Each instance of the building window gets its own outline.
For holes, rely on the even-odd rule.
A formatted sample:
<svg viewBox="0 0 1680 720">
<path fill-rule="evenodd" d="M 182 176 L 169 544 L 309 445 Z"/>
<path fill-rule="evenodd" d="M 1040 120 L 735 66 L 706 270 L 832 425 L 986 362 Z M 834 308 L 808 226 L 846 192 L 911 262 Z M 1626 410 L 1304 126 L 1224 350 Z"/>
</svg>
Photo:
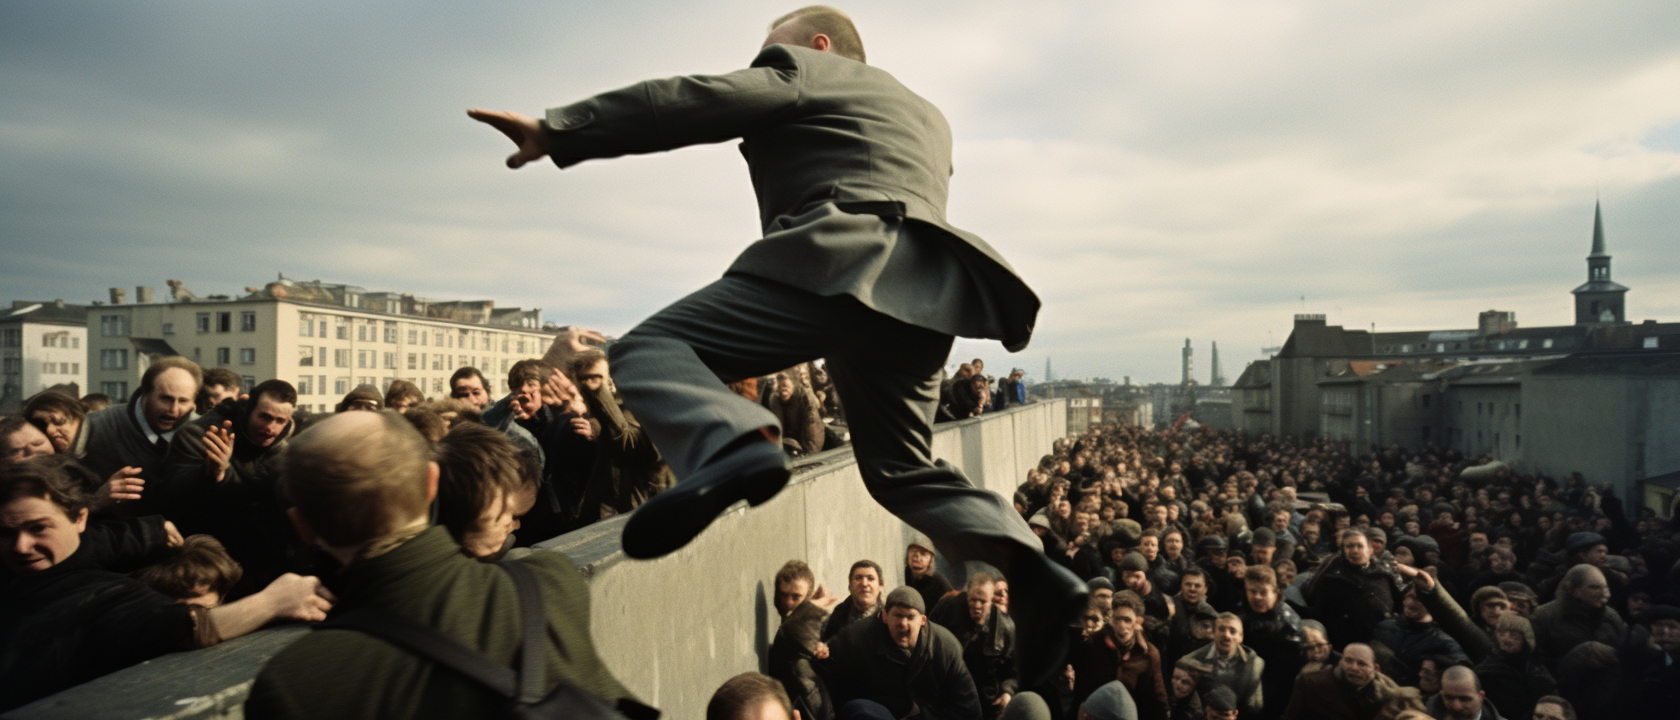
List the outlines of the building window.
<svg viewBox="0 0 1680 720">
<path fill-rule="evenodd" d="M 254 332 L 257 328 L 257 317 L 255 311 L 242 311 L 240 314 L 240 330 L 244 332 Z"/>
<path fill-rule="evenodd" d="M 128 351 L 125 349 L 106 349 L 101 351 L 101 369 L 106 370 L 124 370 L 128 369 Z M 119 397 L 113 394 L 113 398 Z"/>
<path fill-rule="evenodd" d="M 0 331 L 0 346 L 12 348 L 21 347 L 21 329 L 17 328 L 7 328 Z"/>
<path fill-rule="evenodd" d="M 369 328 L 366 325 L 358 324 L 356 328 L 357 341 L 368 341 L 367 333 Z"/>
<path fill-rule="evenodd" d="M 243 391 L 248 393 L 250 391 L 256 386 L 256 379 L 254 376 L 246 375 L 241 378 L 242 381 Z"/>
<path fill-rule="evenodd" d="M 256 364 L 256 350 L 253 348 L 241 348 L 239 355 L 241 364 L 248 365 Z"/>
<path fill-rule="evenodd" d="M 398 329 L 396 323 L 387 321 L 383 323 L 383 339 L 386 344 L 396 344 L 398 341 Z"/>
<path fill-rule="evenodd" d="M 297 384 L 297 393 L 300 395 L 313 395 L 312 379 L 309 375 L 301 376 Z"/>
<path fill-rule="evenodd" d="M 1548 338 L 1542 340 L 1542 348 L 1546 348 L 1548 349 L 1553 347 L 1553 340 Z"/>
<path fill-rule="evenodd" d="M 418 344 L 418 338 L 419 334 L 417 330 L 413 328 L 409 328 L 407 332 L 407 340 L 408 344 L 413 345 Z"/>
<path fill-rule="evenodd" d="M 316 379 L 316 386 L 318 394 L 325 394 L 327 387 L 327 377 L 324 375 L 318 375 Z"/>
<path fill-rule="evenodd" d="M 197 333 L 207 333 L 211 331 L 211 326 L 210 313 L 204 312 L 202 313 L 197 313 L 195 319 L 195 328 Z"/>
<path fill-rule="evenodd" d="M 231 364 L 231 348 L 216 348 L 216 364 L 219 366 L 225 366 Z"/>
<path fill-rule="evenodd" d="M 1642 339 L 1642 348 L 1647 349 L 1654 349 L 1659 347 L 1659 338 L 1654 336 L 1650 337 L 1646 337 Z"/>
<path fill-rule="evenodd" d="M 349 349 L 334 349 L 334 367 L 349 368 L 351 358 Z"/>
<path fill-rule="evenodd" d="M 172 322 L 171 323 L 163 323 L 162 328 L 162 333 L 165 335 L 175 335 L 174 326 Z"/>
<path fill-rule="evenodd" d="M 349 318 L 340 316 L 334 318 L 336 334 L 337 339 L 346 340 L 350 339 L 349 328 Z"/>
<path fill-rule="evenodd" d="M 125 315 L 103 315 L 101 318 L 101 335 L 107 337 L 120 337 L 128 335 L 128 317 Z M 9 344 L 8 346 L 17 346 Z"/>
<path fill-rule="evenodd" d="M 306 313 L 301 313 L 299 317 L 299 337 L 314 337 L 314 317 Z"/>
<path fill-rule="evenodd" d="M 417 354 L 412 352 L 407 354 L 407 369 L 412 370 L 419 369 L 417 365 Z"/>
<path fill-rule="evenodd" d="M 109 381 L 101 383 L 101 392 L 112 398 L 114 402 L 125 402 L 128 396 L 128 383 L 125 381 Z"/>
<path fill-rule="evenodd" d="M 314 366 L 314 359 L 315 355 L 313 346 L 300 346 L 299 351 L 299 366 L 304 367 L 310 367 Z"/>
<path fill-rule="evenodd" d="M 216 332 L 221 333 L 230 332 L 232 328 L 232 312 L 218 312 L 216 315 Z"/>
<path fill-rule="evenodd" d="M 357 350 L 356 355 L 356 368 L 364 368 L 368 367 L 368 363 L 367 359 L 368 351 Z"/>
<path fill-rule="evenodd" d="M 348 394 L 349 390 L 349 377 L 338 377 L 334 381 L 335 394 L 342 396 Z"/>
<path fill-rule="evenodd" d="M 386 369 L 396 369 L 397 365 L 397 354 L 393 352 L 384 352 L 383 357 L 384 362 L 382 366 Z"/>
</svg>

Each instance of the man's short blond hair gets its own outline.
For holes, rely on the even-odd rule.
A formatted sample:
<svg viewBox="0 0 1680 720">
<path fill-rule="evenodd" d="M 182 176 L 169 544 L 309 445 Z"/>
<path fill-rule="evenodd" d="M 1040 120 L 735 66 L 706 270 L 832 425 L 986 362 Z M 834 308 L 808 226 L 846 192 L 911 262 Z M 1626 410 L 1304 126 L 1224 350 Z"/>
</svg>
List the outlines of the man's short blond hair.
<svg viewBox="0 0 1680 720">
<path fill-rule="evenodd" d="M 281 462 L 281 489 L 313 531 L 333 547 L 354 547 L 393 533 L 427 516 L 429 505 L 427 484 L 429 456 L 428 441 L 400 414 L 389 410 L 372 413 L 337 414 L 311 427 L 289 443 Z"/>
<path fill-rule="evenodd" d="M 770 26 L 771 30 L 798 18 L 800 33 L 795 39 L 795 44 L 808 47 L 812 39 L 818 34 L 827 35 L 831 43 L 830 52 L 866 64 L 864 48 L 856 27 L 847 14 L 833 7 L 824 5 L 813 5 L 796 10 L 778 18 Z"/>
</svg>

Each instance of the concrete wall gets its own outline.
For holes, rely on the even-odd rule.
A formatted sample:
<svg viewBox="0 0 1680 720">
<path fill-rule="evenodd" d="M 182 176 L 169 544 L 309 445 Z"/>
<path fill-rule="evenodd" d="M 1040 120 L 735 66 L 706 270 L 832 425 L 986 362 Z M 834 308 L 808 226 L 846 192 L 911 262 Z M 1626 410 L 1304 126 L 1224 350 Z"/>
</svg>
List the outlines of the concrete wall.
<svg viewBox="0 0 1680 720">
<path fill-rule="evenodd" d="M 877 505 L 865 491 L 850 451 L 841 449 L 802 460 L 788 489 L 758 508 L 738 506 L 717 519 L 708 531 L 682 550 L 655 561 L 627 561 L 617 546 L 624 515 L 537 545 L 542 550 L 567 553 L 591 582 L 593 636 L 606 664 L 641 700 L 661 709 L 667 718 L 700 718 L 711 694 L 728 676 L 765 668 L 768 645 L 778 624 L 771 605 L 773 573 L 788 559 L 805 559 L 823 585 L 844 596 L 846 571 L 855 560 L 872 559 L 884 566 L 889 584 L 901 584 L 908 528 Z M 279 627 L 203 651 L 171 655 L 130 668 L 5 714 L 4 718 L 238 718 L 254 673 L 302 630 Z M 935 454 L 963 470 L 975 484 L 1008 497 L 1054 441 L 1067 433 L 1066 401 L 1054 399 L 936 428 L 933 445 Z"/>
</svg>

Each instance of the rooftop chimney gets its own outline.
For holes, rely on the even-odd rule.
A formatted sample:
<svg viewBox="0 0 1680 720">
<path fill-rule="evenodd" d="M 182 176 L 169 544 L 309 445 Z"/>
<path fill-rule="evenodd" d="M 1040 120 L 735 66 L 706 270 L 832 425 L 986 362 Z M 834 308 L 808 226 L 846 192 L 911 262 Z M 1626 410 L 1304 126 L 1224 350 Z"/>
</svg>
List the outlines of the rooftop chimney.
<svg viewBox="0 0 1680 720">
<path fill-rule="evenodd" d="M 140 304 L 146 304 L 153 302 L 153 288 L 144 286 L 136 286 L 136 302 Z"/>
<path fill-rule="evenodd" d="M 122 288 L 116 288 L 114 287 L 109 289 L 109 296 L 112 305 L 119 305 L 125 303 L 126 291 Z"/>
</svg>

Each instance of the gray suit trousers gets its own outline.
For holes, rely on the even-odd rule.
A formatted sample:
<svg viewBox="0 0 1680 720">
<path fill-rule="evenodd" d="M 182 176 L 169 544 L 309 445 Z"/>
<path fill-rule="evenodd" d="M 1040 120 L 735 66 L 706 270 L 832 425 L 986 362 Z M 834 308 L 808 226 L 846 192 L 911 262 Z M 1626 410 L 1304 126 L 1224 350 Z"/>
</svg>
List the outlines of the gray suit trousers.
<svg viewBox="0 0 1680 720">
<path fill-rule="evenodd" d="M 950 351 L 953 336 L 906 323 L 870 309 L 850 296 L 824 296 L 751 275 L 733 272 L 653 315 L 614 344 L 609 352 L 614 381 L 679 480 L 689 477 L 730 442 L 778 422 L 769 411 L 729 390 L 725 383 L 776 372 L 815 358 L 824 358 L 847 414 L 855 456 L 868 491 L 883 507 L 931 538 L 949 561 L 977 560 L 1005 567 L 1010 554 L 1022 547 L 1040 551 L 1042 545 L 1005 498 L 974 486 L 957 468 L 931 457 L 931 425 L 939 395 L 938 374 Z"/>
</svg>

